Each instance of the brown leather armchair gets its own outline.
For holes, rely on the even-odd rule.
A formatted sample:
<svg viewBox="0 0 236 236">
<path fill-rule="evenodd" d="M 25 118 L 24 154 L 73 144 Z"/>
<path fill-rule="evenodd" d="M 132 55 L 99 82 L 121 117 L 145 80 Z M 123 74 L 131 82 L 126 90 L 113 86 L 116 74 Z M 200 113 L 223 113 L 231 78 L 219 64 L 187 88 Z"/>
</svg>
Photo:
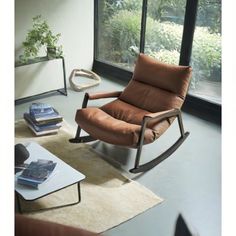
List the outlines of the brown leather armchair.
<svg viewBox="0 0 236 236">
<path fill-rule="evenodd" d="M 160 62 L 144 54 L 139 54 L 135 67 L 132 79 L 124 90 L 115 92 L 90 94 L 86 92 L 81 109 L 77 110 L 75 120 L 78 125 L 76 136 L 70 142 L 78 143 L 83 142 L 87 142 L 98 139 L 111 144 L 125 146 L 137 149 L 136 158 L 134 168 L 129 171 L 135 173 L 147 171 L 168 157 L 179 147 L 189 134 L 189 132 L 184 132 L 180 109 L 184 101 L 188 89 L 192 70 L 190 66 L 183 66 L 171 65 Z M 140 161 L 142 146 L 153 142 L 159 138 L 170 126 L 173 122 L 177 117 L 180 130 L 180 138 L 167 150 L 159 156 L 147 163 L 140 165 Z M 110 98 L 113 97 L 117 99 L 100 107 L 87 107 L 88 100 L 104 98 Z M 81 128 L 87 132 L 89 136 L 80 137 Z"/>
<path fill-rule="evenodd" d="M 97 234 L 93 232 L 83 229 L 65 225 L 47 221 L 38 219 L 31 218 L 27 216 L 16 214 L 15 217 L 15 236 L 98 236 L 101 234 Z"/>
</svg>

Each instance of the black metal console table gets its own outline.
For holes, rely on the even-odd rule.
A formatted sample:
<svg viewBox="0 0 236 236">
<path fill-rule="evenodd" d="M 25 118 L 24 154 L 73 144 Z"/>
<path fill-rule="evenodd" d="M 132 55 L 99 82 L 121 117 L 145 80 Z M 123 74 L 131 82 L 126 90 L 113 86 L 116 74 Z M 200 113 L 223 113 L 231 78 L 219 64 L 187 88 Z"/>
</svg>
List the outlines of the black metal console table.
<svg viewBox="0 0 236 236">
<path fill-rule="evenodd" d="M 44 62 L 57 59 L 61 59 L 62 61 L 63 72 L 63 76 L 64 88 L 57 89 L 48 91 L 38 94 L 22 98 L 18 99 L 15 100 L 15 105 L 20 104 L 28 101 L 33 100 L 41 96 L 41 97 L 47 94 L 59 92 L 61 94 L 67 96 L 67 90 L 66 79 L 65 62 L 64 57 L 60 56 L 60 57 L 53 58 L 51 59 L 46 56 L 44 57 L 37 57 L 33 59 L 31 59 L 24 63 L 19 61 L 15 62 L 15 67 L 17 67 L 29 65 L 37 63 Z"/>
</svg>

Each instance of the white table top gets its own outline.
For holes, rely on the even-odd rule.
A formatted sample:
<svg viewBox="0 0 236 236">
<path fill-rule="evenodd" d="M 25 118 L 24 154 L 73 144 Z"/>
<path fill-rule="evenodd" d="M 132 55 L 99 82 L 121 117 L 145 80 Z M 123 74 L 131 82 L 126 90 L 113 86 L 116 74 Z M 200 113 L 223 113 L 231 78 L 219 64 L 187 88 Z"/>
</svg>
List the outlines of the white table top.
<svg viewBox="0 0 236 236">
<path fill-rule="evenodd" d="M 24 144 L 29 152 L 30 154 L 29 158 L 24 162 L 28 164 L 32 161 L 36 161 L 38 159 L 42 159 L 51 160 L 57 163 L 57 164 L 50 177 L 44 183 L 40 184 L 38 189 L 34 189 L 34 188 L 23 185 L 17 183 L 17 176 L 22 172 L 18 172 L 15 176 L 15 190 L 26 200 L 35 200 L 46 195 L 58 190 L 79 182 L 86 178 L 82 173 L 81 173 L 70 166 L 50 152 L 35 142 L 30 142 Z"/>
</svg>

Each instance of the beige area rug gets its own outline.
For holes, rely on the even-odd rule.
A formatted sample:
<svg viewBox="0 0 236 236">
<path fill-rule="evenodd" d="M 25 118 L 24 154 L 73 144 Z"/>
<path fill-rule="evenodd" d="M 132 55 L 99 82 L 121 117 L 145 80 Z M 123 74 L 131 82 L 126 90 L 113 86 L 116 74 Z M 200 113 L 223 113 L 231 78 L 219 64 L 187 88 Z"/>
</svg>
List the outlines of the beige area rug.
<svg viewBox="0 0 236 236">
<path fill-rule="evenodd" d="M 94 151 L 90 145 L 84 144 L 73 144 L 69 143 L 68 138 L 74 137 L 65 121 L 58 134 L 39 137 L 34 136 L 30 129 L 26 125 L 23 119 L 15 123 L 15 143 L 22 143 L 30 141 L 37 142 L 67 163 L 84 174 L 87 178 L 81 182 L 81 202 L 75 205 L 51 210 L 34 212 L 35 213 L 24 213 L 31 217 L 55 222 L 72 226 L 79 227 L 99 233 L 103 232 L 120 224 L 134 217 L 152 207 L 162 202 L 162 199 L 146 188 L 138 183 L 124 176 L 116 169 L 105 161 Z M 23 209 L 27 210 L 53 206 L 76 201 L 77 193 L 76 186 L 72 186 L 52 194 L 33 202 L 22 202 Z"/>
</svg>

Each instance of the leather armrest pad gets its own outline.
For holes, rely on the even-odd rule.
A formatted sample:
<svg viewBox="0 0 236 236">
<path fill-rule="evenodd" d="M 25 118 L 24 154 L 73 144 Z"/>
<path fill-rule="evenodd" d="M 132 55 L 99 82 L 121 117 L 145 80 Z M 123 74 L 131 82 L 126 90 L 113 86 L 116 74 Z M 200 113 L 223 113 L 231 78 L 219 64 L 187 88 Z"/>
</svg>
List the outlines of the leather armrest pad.
<svg viewBox="0 0 236 236">
<path fill-rule="evenodd" d="M 162 117 L 176 116 L 179 112 L 181 110 L 177 109 L 172 109 L 168 110 L 159 112 L 146 114 L 145 117 L 152 118 L 157 118 L 161 116 Z"/>
<path fill-rule="evenodd" d="M 103 92 L 91 93 L 87 93 L 89 100 L 91 100 L 105 98 L 119 97 L 122 92 L 123 91 L 114 91 L 110 92 Z"/>
</svg>

